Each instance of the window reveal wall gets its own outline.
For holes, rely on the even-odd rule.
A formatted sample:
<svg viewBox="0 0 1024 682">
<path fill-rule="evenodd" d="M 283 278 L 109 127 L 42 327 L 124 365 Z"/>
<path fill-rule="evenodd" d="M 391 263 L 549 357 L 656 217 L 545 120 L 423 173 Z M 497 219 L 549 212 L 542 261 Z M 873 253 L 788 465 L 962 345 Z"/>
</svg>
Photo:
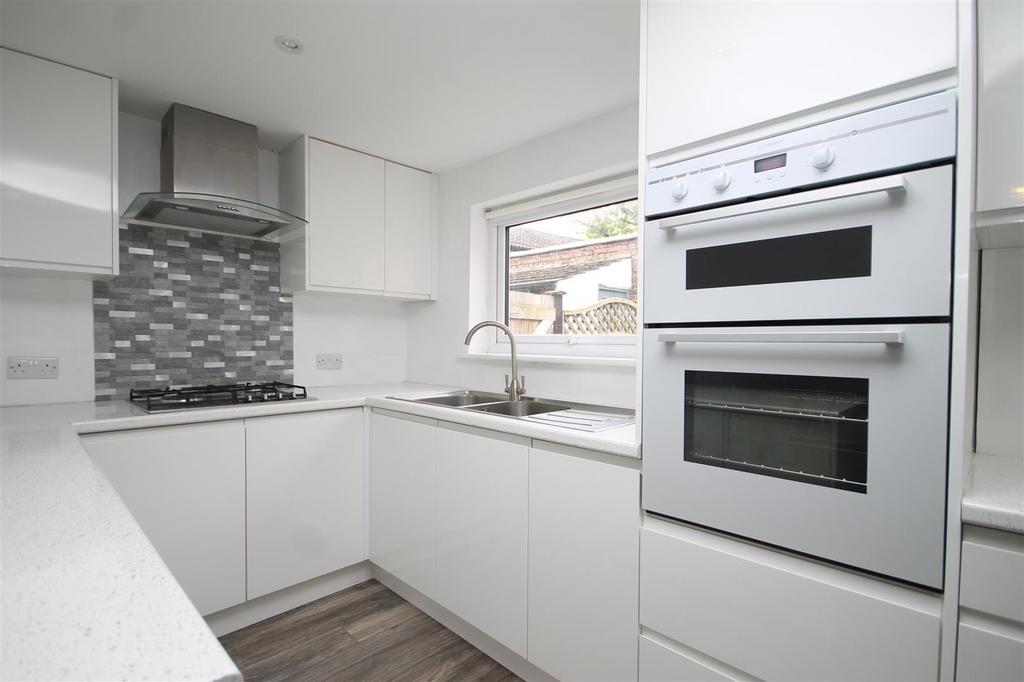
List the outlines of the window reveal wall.
<svg viewBox="0 0 1024 682">
<path fill-rule="evenodd" d="M 291 296 L 281 295 L 279 248 L 277 244 L 202 233 L 125 225 L 120 232 L 120 275 L 110 280 L 94 282 L 96 400 L 126 399 L 131 388 L 243 381 L 291 381 L 293 374 L 293 316 Z"/>
</svg>

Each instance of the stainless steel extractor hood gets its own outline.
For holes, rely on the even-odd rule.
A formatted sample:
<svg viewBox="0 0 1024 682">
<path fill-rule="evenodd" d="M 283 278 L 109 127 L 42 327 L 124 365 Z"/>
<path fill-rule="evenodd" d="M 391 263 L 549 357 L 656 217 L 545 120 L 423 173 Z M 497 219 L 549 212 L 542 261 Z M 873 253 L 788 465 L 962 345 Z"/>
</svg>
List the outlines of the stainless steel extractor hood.
<svg viewBox="0 0 1024 682">
<path fill-rule="evenodd" d="M 258 152 L 256 127 L 248 124 L 180 104 L 173 104 L 162 120 L 161 167 L 161 191 L 139 194 L 120 219 L 125 223 L 211 232 L 257 239 L 270 239 L 288 230 L 305 224 L 305 220 L 275 208 L 258 203 Z"/>
</svg>

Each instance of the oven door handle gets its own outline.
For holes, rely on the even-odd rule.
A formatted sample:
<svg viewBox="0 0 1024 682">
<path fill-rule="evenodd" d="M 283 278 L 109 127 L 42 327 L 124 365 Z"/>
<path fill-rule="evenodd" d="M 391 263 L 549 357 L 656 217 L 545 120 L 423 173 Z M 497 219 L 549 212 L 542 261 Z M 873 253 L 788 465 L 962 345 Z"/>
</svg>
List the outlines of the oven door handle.
<svg viewBox="0 0 1024 682">
<path fill-rule="evenodd" d="M 659 333 L 656 340 L 666 344 L 699 342 L 704 343 L 738 342 L 745 343 L 846 343 L 900 345 L 904 344 L 904 331 L 829 331 L 807 332 L 796 331 L 770 332 L 733 332 L 703 331 Z"/>
<path fill-rule="evenodd" d="M 667 231 L 690 225 L 729 218 L 756 214 L 781 209 L 883 192 L 892 194 L 906 192 L 907 185 L 904 175 L 893 175 L 824 188 L 791 195 L 787 195 L 702 211 L 664 219 L 658 221 L 658 228 Z"/>
</svg>

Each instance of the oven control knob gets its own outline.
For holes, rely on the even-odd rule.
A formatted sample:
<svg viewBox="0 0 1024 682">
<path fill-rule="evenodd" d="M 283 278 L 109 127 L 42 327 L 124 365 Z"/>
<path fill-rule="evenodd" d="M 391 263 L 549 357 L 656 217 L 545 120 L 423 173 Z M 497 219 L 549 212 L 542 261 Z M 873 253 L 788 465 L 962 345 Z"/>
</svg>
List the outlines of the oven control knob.
<svg viewBox="0 0 1024 682">
<path fill-rule="evenodd" d="M 677 180 L 672 184 L 671 193 L 672 197 L 677 201 L 681 201 L 688 193 L 688 188 L 687 183 L 683 180 Z"/>
<path fill-rule="evenodd" d="M 721 170 L 714 175 L 712 179 L 712 184 L 716 191 L 721 192 L 727 189 L 731 183 L 731 176 L 727 171 Z"/>
<path fill-rule="evenodd" d="M 817 147 L 811 154 L 811 162 L 814 167 L 820 170 L 825 170 L 831 166 L 835 159 L 835 153 L 828 144 Z"/>
</svg>

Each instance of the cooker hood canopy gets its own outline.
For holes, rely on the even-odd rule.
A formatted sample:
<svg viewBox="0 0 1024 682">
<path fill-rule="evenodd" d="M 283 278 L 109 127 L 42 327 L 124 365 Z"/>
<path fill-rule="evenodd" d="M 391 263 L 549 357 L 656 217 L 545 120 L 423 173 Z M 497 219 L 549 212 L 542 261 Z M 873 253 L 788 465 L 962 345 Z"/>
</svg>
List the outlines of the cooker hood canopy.
<svg viewBox="0 0 1024 682">
<path fill-rule="evenodd" d="M 121 217 L 123 223 L 211 232 L 256 239 L 271 239 L 288 230 L 306 224 L 305 220 L 275 208 L 258 203 L 258 161 L 257 130 L 255 126 L 179 104 L 173 104 L 162 120 L 161 165 L 161 192 L 140 193 Z"/>
</svg>

